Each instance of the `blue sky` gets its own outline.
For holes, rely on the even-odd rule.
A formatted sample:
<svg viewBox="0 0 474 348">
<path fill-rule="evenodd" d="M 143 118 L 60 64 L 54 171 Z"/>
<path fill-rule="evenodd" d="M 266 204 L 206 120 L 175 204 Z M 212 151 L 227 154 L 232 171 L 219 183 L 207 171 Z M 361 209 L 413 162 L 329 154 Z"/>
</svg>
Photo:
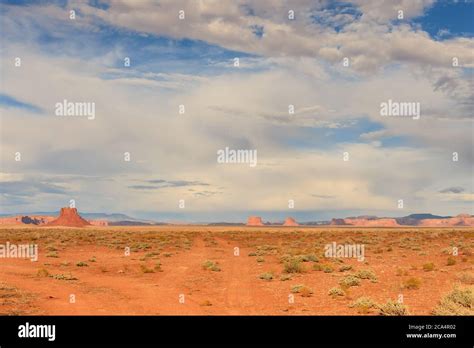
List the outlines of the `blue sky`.
<svg viewBox="0 0 474 348">
<path fill-rule="evenodd" d="M 454 37 L 465 37 L 472 38 L 474 34 L 474 28 L 472 23 L 474 16 L 474 9 L 473 2 L 469 0 L 463 1 L 451 1 L 447 0 L 437 2 L 432 6 L 421 16 L 415 19 L 414 23 L 420 24 L 423 30 L 430 34 L 432 38 L 441 40 Z M 440 36 L 440 31 L 447 31 L 445 34 Z"/>
<path fill-rule="evenodd" d="M 0 1 L 2 77 L 0 95 L 3 159 L 0 178 L 9 189 L 1 190 L 2 213 L 56 210 L 74 198 L 85 212 L 121 212 L 149 218 L 195 221 L 243 219 L 256 211 L 276 220 L 292 214 L 304 220 L 332 215 L 379 214 L 394 216 L 427 211 L 447 216 L 472 210 L 472 135 L 473 2 L 458 1 L 406 2 L 395 0 L 389 3 L 351 1 L 294 3 L 295 21 L 287 19 L 289 7 L 283 0 L 268 4 L 243 0 L 219 3 L 182 1 L 142 2 L 140 6 L 106 0 L 85 2 L 63 1 Z M 54 118 L 54 105 L 65 100 L 96 103 L 96 120 Z M 252 169 L 247 165 L 216 165 L 216 152 L 225 146 L 258 151 L 258 167 Z M 421 103 L 421 120 L 380 118 L 380 104 L 388 100 Z M 151 190 L 136 189 L 153 178 L 170 182 L 186 182 L 190 185 L 169 185 Z M 405 198 L 408 208 L 402 212 L 396 210 L 396 200 Z M 462 162 L 449 161 L 454 150 L 460 153 Z M 123 152 L 131 152 L 133 161 L 124 164 Z M 188 202 L 184 211 L 176 207 L 181 198 Z M 297 201 L 297 209 L 288 210 L 288 199 Z M 342 162 L 343 151 L 352 154 L 349 163 Z M 398 9 L 404 9 L 405 20 L 396 19 Z M 295 115 L 288 115 L 288 104 L 296 105 Z M 186 105 L 186 115 L 179 116 L 178 105 Z M 22 162 L 12 160 L 17 150 L 22 153 Z M 13 66 L 14 58 L 22 57 L 22 67 Z M 177 14 L 183 8 L 187 19 L 179 20 Z M 70 9 L 76 10 L 76 20 L 69 20 Z M 451 192 L 448 187 L 463 187 L 462 192 Z M 123 65 L 125 57 L 132 59 L 130 68 Z M 456 56 L 460 66 L 454 69 L 451 63 Z M 239 58 L 241 66 L 234 66 L 234 58 Z M 341 65 L 346 56 L 351 66 Z"/>
</svg>

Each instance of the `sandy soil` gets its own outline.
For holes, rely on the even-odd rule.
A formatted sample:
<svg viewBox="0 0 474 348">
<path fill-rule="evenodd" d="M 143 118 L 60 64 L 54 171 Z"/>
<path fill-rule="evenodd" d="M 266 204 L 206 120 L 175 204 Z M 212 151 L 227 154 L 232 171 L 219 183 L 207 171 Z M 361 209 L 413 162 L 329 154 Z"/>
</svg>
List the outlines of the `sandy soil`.
<svg viewBox="0 0 474 348">
<path fill-rule="evenodd" d="M 360 313 L 360 309 L 349 307 L 357 298 L 365 296 L 380 304 L 397 299 L 401 293 L 410 313 L 417 315 L 430 314 L 442 297 L 451 291 L 455 285 L 472 287 L 474 256 L 474 228 L 422 228 L 391 229 L 369 228 L 228 227 L 186 226 L 163 226 L 159 227 L 98 227 L 76 228 L 1 227 L 0 232 L 0 243 L 36 243 L 39 247 L 39 258 L 37 262 L 24 259 L 0 258 L 0 315 L 38 314 L 43 315 L 250 315 L 348 315 L 379 314 L 376 307 Z M 365 244 L 365 262 L 347 258 L 332 259 L 324 257 L 324 245 L 332 242 Z M 332 297 L 327 293 L 331 288 L 338 287 L 340 279 L 361 270 L 372 270 L 377 280 L 361 279 L 360 285 L 347 288 L 345 296 Z M 285 261 L 312 254 L 314 259 L 300 263 L 302 273 L 284 273 Z M 304 285 L 312 289 L 312 294 L 307 297 L 291 292 L 294 285 Z M 413 278 L 419 283 L 419 289 L 406 289 L 406 281 Z M 204 268 L 203 263 L 208 260 L 214 262 L 220 270 L 214 271 Z M 334 269 L 330 272 L 314 270 L 317 264 Z M 272 273 L 273 280 L 259 279 L 261 273 Z M 434 263 L 434 270 L 423 270 L 423 264 Z M 450 255 L 453 245 L 458 248 L 458 256 Z M 341 266 L 352 266 L 351 270 L 340 272 Z M 448 266 L 448 257 L 454 258 L 455 264 Z M 131 248 L 130 256 L 125 255 L 125 248 Z M 68 280 L 56 275 L 63 275 L 76 279 Z M 70 302 L 70 295 L 75 295 L 75 303 Z M 239 256 L 235 255 L 235 248 L 239 248 Z M 292 277 L 283 281 L 280 276 Z"/>
</svg>

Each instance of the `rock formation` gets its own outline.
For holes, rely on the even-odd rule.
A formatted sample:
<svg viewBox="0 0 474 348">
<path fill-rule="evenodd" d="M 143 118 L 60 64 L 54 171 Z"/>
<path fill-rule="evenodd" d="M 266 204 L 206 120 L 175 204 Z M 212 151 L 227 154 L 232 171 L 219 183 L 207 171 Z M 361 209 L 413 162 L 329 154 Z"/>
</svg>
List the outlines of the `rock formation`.
<svg viewBox="0 0 474 348">
<path fill-rule="evenodd" d="M 457 226 L 474 226 L 474 217 L 468 214 L 460 214 L 456 216 L 448 218 L 438 219 L 426 219 L 420 220 L 418 226 L 431 227 Z"/>
<path fill-rule="evenodd" d="M 98 226 L 107 226 L 109 225 L 107 220 L 87 220 L 91 225 Z"/>
<path fill-rule="evenodd" d="M 45 225 L 48 226 L 61 226 L 78 227 L 82 227 L 92 225 L 88 221 L 82 218 L 78 213 L 76 208 L 61 208 L 60 214 L 58 218 Z"/>
<path fill-rule="evenodd" d="M 395 227 L 400 226 L 395 219 L 389 218 L 375 218 L 377 219 L 371 218 L 370 219 L 364 218 L 345 218 L 347 219 L 343 219 L 345 224 L 348 225 L 366 227 Z"/>
<path fill-rule="evenodd" d="M 285 219 L 285 223 L 284 221 L 283 226 L 299 226 L 299 225 L 294 218 L 290 217 L 288 217 Z"/>
<path fill-rule="evenodd" d="M 261 217 L 254 216 L 250 216 L 248 219 L 247 226 L 264 226 L 263 222 L 261 218 Z"/>
<path fill-rule="evenodd" d="M 330 223 L 330 225 L 347 225 L 347 222 L 346 224 L 345 219 L 339 218 L 333 218 Z"/>
</svg>

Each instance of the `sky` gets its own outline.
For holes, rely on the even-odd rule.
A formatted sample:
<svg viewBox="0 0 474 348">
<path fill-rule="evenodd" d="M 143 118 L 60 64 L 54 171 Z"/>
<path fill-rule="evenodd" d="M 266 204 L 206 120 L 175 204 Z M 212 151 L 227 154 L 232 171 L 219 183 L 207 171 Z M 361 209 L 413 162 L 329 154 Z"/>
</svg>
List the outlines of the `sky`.
<svg viewBox="0 0 474 348">
<path fill-rule="evenodd" d="M 303 222 L 358 215 L 399 216 L 427 212 L 441 215 L 474 214 L 473 203 L 474 1 L 358 0 L 343 1 L 231 0 L 160 0 L 26 1 L 0 0 L 0 115 L 0 213 L 7 214 L 57 210 L 73 201 L 80 212 L 124 213 L 138 218 L 178 222 L 242 222 L 250 215 L 260 215 L 265 220 L 279 221 L 290 215 Z M 95 117 L 57 116 L 56 104 L 64 101 L 95 104 Z M 389 102 L 419 104 L 421 117 L 388 117 L 381 114 L 381 104 Z M 257 152 L 257 163 L 219 163 L 217 153 L 225 148 Z"/>
</svg>

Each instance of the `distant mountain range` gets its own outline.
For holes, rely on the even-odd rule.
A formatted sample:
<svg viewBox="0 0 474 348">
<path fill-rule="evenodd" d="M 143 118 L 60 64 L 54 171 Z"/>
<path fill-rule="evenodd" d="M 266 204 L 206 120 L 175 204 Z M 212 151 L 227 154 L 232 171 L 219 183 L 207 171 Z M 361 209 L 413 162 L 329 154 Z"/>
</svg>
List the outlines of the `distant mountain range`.
<svg viewBox="0 0 474 348">
<path fill-rule="evenodd" d="M 470 215 L 466 214 L 461 214 L 455 217 L 449 216 L 440 216 L 427 213 L 419 213 L 401 217 L 379 217 L 371 215 L 367 215 L 343 218 L 335 218 L 331 220 L 317 221 L 301 221 L 298 225 L 309 226 L 340 225 L 352 226 L 383 227 L 406 226 L 469 226 L 473 225 L 474 218 Z M 117 213 L 108 214 L 106 213 L 79 213 L 81 217 L 93 223 L 93 221 L 107 221 L 106 225 L 115 226 L 147 226 L 175 224 L 148 220 L 138 219 L 125 214 Z M 7 224 L 11 222 L 12 217 L 16 217 L 17 222 L 28 224 L 31 217 L 57 217 L 60 212 L 35 212 L 24 214 L 0 214 L 0 224 Z M 251 223 L 238 223 L 221 221 L 223 222 L 201 223 L 201 225 L 216 226 L 235 226 L 254 225 Z M 251 217 L 260 221 L 257 225 L 264 226 L 278 226 L 285 224 L 281 221 L 268 222 L 268 221 L 263 222 L 260 217 Z M 294 221 L 296 227 L 298 224 L 294 219 L 286 218 Z"/>
</svg>

